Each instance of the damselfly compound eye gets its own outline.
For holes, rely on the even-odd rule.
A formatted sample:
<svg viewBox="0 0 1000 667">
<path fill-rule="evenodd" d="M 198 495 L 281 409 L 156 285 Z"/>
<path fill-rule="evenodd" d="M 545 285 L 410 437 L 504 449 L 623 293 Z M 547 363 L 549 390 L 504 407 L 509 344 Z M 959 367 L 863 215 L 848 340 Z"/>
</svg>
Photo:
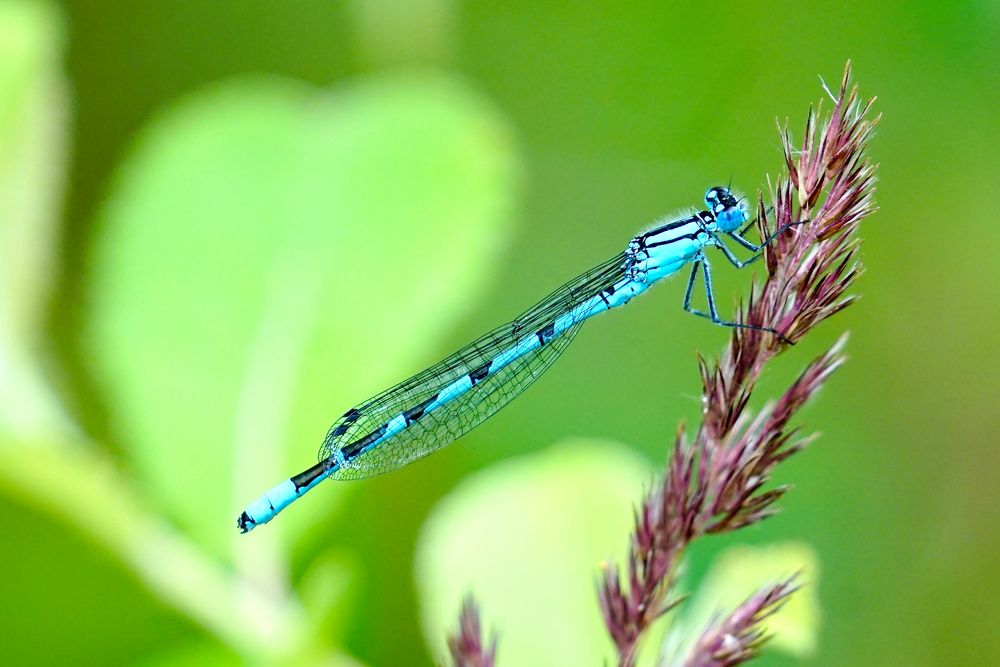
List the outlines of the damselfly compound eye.
<svg viewBox="0 0 1000 667">
<path fill-rule="evenodd" d="M 718 213 L 732 206 L 736 206 L 737 202 L 736 198 L 727 187 L 717 186 L 709 189 L 705 195 L 705 201 L 709 209 L 714 213 Z"/>
</svg>

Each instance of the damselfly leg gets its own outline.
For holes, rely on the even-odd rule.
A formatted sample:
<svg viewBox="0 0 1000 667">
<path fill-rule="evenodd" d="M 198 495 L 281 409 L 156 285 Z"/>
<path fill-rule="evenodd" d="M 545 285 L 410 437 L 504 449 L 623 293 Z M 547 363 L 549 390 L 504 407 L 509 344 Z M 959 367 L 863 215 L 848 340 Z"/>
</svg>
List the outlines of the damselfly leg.
<svg viewBox="0 0 1000 667">
<path fill-rule="evenodd" d="M 773 334 L 783 342 L 790 345 L 795 343 L 774 328 L 763 326 L 725 320 L 721 319 L 718 314 L 715 302 L 711 278 L 711 268 L 707 258 L 702 253 L 694 262 L 686 288 L 683 306 L 684 310 L 694 315 L 706 318 L 718 325 L 733 328 L 738 328 L 763 331 Z M 701 311 L 692 307 L 691 301 L 694 285 L 700 268 L 703 274 L 709 313 Z M 720 246 L 726 255 L 735 265 L 739 266 L 739 262 L 725 246 Z M 756 259 L 759 255 L 743 262 L 743 266 L 748 264 Z"/>
<path fill-rule="evenodd" d="M 728 235 L 735 240 L 742 246 L 747 249 L 758 254 L 752 258 L 744 261 L 743 266 L 752 262 L 760 257 L 763 249 L 771 243 L 783 233 L 790 228 L 810 222 L 809 220 L 801 220 L 784 224 L 765 239 L 757 246 L 742 236 L 749 226 L 738 232 L 729 232 Z M 754 224 L 755 221 L 750 223 Z"/>
</svg>

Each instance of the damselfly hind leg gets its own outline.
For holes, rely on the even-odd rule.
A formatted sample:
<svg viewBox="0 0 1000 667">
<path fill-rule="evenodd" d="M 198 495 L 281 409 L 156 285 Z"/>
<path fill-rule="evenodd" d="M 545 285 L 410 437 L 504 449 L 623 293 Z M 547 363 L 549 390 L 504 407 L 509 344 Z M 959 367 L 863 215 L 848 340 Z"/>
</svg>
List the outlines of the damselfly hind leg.
<svg viewBox="0 0 1000 667">
<path fill-rule="evenodd" d="M 711 273 L 710 264 L 703 254 L 695 259 L 685 292 L 685 297 L 683 305 L 685 311 L 698 316 L 706 318 L 718 325 L 734 328 L 739 328 L 763 331 L 773 334 L 783 342 L 790 345 L 795 343 L 774 328 L 724 320 L 719 317 L 715 303 L 711 279 Z M 708 313 L 692 308 L 691 299 L 694 284 L 700 267 L 703 273 L 706 291 L 706 296 L 709 309 Z"/>
</svg>

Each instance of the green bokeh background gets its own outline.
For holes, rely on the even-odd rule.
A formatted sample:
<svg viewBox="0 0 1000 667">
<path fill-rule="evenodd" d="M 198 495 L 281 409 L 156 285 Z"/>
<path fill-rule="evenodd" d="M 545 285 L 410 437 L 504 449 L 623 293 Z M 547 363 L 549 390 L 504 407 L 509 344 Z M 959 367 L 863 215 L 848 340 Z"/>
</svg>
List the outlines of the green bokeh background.
<svg viewBox="0 0 1000 667">
<path fill-rule="evenodd" d="M 43 181 L 41 198 L 60 202 L 52 282 L 32 354 L 82 433 L 152 511 L 192 535 L 217 568 L 247 570 L 228 519 L 213 538 L 215 515 L 235 516 L 239 506 L 206 507 L 206 522 L 171 514 L 171 475 L 186 459 L 161 454 L 128 437 L 135 401 L 156 401 L 156 392 L 122 401 L 94 321 L 116 273 L 102 270 L 118 216 L 169 219 L 170 210 L 123 212 L 121 192 L 142 180 L 129 169 L 171 111 L 233 86 L 307 90 L 308 85 L 345 93 L 399 77 L 418 82 L 391 94 L 390 106 L 423 108 L 468 124 L 469 139 L 485 146 L 470 167 L 472 187 L 453 192 L 424 173 L 408 177 L 362 170 L 366 188 L 408 198 L 440 187 L 440 200 L 409 218 L 383 211 L 415 244 L 410 252 L 394 246 L 392 270 L 380 271 L 380 223 L 326 211 L 332 235 L 315 243 L 360 237 L 349 278 L 376 295 L 326 315 L 331 344 L 355 347 L 316 362 L 324 369 L 354 359 L 333 396 L 293 396 L 290 410 L 330 417 L 512 316 L 565 279 L 616 252 L 638 228 L 675 209 L 697 205 L 705 186 L 731 180 L 745 192 L 763 187 L 781 165 L 774 119 L 791 117 L 793 131 L 802 127 L 808 105 L 822 96 L 817 74 L 836 82 L 851 58 L 863 95 L 876 95 L 884 116 L 871 155 L 880 164 L 879 212 L 863 226 L 867 272 L 856 285 L 863 299 L 780 360 L 765 378 L 760 395 L 777 390 L 845 328 L 851 331 L 850 360 L 803 417 L 824 434 L 818 444 L 783 467 L 796 490 L 783 501 L 784 513 L 734 539 L 716 539 L 696 548 L 689 567 L 696 577 L 726 544 L 803 540 L 815 548 L 823 568 L 819 594 L 824 625 L 813 657 L 793 658 L 769 653 L 762 664 L 985 664 L 1000 652 L 999 242 L 993 196 L 1000 152 L 1000 3 L 940 2 L 617 3 L 350 0 L 160 2 L 69 1 L 51 6 L 52 71 L 62 70 L 68 83 L 65 113 L 68 159 L 56 143 L 42 158 L 53 172 L 66 173 Z M 281 517 L 293 589 L 307 596 L 305 583 L 321 578 L 331 600 L 321 625 L 330 651 L 368 665 L 431 665 L 423 635 L 413 565 L 419 532 L 430 510 L 467 476 L 570 437 L 622 442 L 657 465 L 679 419 L 696 420 L 698 381 L 695 353 L 721 350 L 727 334 L 679 311 L 683 281 L 675 280 L 615 316 L 588 325 L 559 364 L 505 412 L 462 440 L 461 444 L 391 476 L 316 493 L 313 509 Z M 229 664 L 252 659 L 180 610 L 110 544 L 6 478 L 0 483 L 0 663 L 41 664 Z M 445 303 L 429 322 L 370 335 L 366 331 L 418 284 L 430 251 L 416 241 L 443 238 L 482 261 L 463 263 L 457 279 L 429 286 Z M 290 426 L 297 437 L 287 456 L 273 451 L 267 485 L 306 465 L 324 425 Z M 288 205 L 310 207 L 327 167 L 294 175 L 304 188 Z M 720 299 L 746 288 L 746 276 L 720 271 Z M 225 456 L 204 458 L 204 475 L 229 476 Z M 17 442 L 48 439 L 46 429 L 2 437 Z M 217 208 L 237 231 L 246 210 Z M 378 352 L 382 339 L 403 337 L 388 357 Z M 8 398 L 32 393 L 7 376 Z"/>
</svg>

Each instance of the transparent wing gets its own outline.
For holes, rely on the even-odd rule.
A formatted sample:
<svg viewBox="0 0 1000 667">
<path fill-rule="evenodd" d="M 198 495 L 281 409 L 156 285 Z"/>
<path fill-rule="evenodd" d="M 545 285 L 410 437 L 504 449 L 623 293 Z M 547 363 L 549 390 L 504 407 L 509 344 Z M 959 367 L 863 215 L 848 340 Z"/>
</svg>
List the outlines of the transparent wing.
<svg viewBox="0 0 1000 667">
<path fill-rule="evenodd" d="M 412 423 L 400 433 L 362 454 L 330 476 L 335 479 L 355 479 L 392 471 L 427 455 L 449 444 L 477 426 L 501 409 L 534 382 L 567 348 L 581 326 L 576 324 L 546 344 L 512 362 L 476 385 L 470 390 Z"/>
<path fill-rule="evenodd" d="M 346 469 L 330 475 L 335 478 L 358 478 L 392 470 L 445 446 L 473 428 L 500 409 L 533 382 L 566 348 L 578 331 L 578 324 L 477 383 L 462 395 L 423 416 L 423 409 L 448 385 L 479 368 L 513 345 L 526 334 L 539 331 L 569 309 L 613 285 L 622 277 L 625 257 L 622 253 L 571 280 L 516 319 L 491 331 L 433 366 L 348 411 L 330 429 L 318 453 L 320 461 L 330 459 L 332 464 L 336 452 L 362 438 L 375 434 L 397 415 L 406 414 L 415 419 L 403 431 L 358 457 Z"/>
</svg>

